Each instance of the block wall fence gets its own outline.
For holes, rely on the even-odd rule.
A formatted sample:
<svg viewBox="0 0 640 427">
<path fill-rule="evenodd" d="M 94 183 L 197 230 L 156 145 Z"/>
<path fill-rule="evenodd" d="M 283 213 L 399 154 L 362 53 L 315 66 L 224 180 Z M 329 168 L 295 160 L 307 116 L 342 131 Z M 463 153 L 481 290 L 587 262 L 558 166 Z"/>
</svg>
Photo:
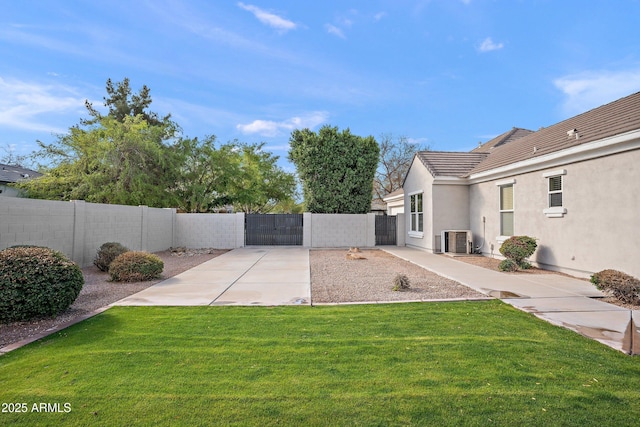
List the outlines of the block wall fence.
<svg viewBox="0 0 640 427">
<path fill-rule="evenodd" d="M 91 265 L 98 249 L 104 242 L 119 242 L 130 249 L 154 252 L 166 250 L 172 247 L 232 249 L 244 246 L 244 213 L 226 214 L 198 214 L 176 213 L 176 209 L 168 209 L 89 203 L 82 201 L 67 202 L 6 197 L 0 197 L 0 250 L 16 245 L 33 245 L 44 246 L 63 252 L 82 267 Z M 375 214 L 318 214 L 304 213 L 303 246 L 312 248 L 369 247 L 375 246 Z M 404 218 L 402 214 L 397 216 L 398 244 L 404 246 Z"/>
</svg>

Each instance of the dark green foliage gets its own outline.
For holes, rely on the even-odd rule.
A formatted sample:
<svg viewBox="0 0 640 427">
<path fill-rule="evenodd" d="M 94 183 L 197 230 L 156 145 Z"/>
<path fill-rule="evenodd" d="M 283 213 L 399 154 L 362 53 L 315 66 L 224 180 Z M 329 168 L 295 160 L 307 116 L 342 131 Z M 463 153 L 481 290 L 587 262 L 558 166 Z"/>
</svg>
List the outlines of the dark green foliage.
<svg viewBox="0 0 640 427">
<path fill-rule="evenodd" d="M 54 316 L 66 310 L 76 299 L 84 283 L 84 278 L 79 267 L 62 253 L 47 248 L 37 247 L 15 247 L 0 251 L 0 322 L 24 321 L 42 317 Z"/>
<path fill-rule="evenodd" d="M 109 272 L 111 280 L 119 282 L 131 282 L 151 280 L 160 277 L 164 266 L 163 262 L 158 256 L 142 251 L 129 251 L 118 256 L 110 265 Z"/>
<path fill-rule="evenodd" d="M 102 245 L 97 252 L 96 257 L 93 262 L 96 267 L 102 271 L 107 272 L 111 263 L 116 257 L 125 252 L 129 251 L 129 249 L 121 244 L 116 242 L 107 242 Z"/>
<path fill-rule="evenodd" d="M 400 291 L 410 289 L 410 283 L 409 279 L 406 275 L 402 274 L 397 274 L 394 279 L 393 282 L 394 286 L 393 287 L 393 291 Z"/>
<path fill-rule="evenodd" d="M 591 281 L 598 289 L 611 294 L 619 300 L 625 303 L 635 305 L 640 305 L 640 280 L 625 273 L 611 269 L 607 269 L 591 275 Z"/>
<path fill-rule="evenodd" d="M 373 181 L 378 162 L 379 150 L 378 144 L 372 136 L 362 137 L 351 134 L 348 128 L 339 133 L 338 128 L 326 125 L 321 128 L 317 134 L 308 129 L 296 130 L 291 134 L 289 157 L 296 167 L 298 176 L 302 183 L 306 207 L 309 212 L 318 213 L 366 213 L 370 211 L 373 189 Z"/>
<path fill-rule="evenodd" d="M 518 264 L 514 261 L 510 259 L 506 259 L 502 261 L 501 261 L 499 265 L 498 266 L 499 270 L 509 272 L 517 271 L 518 269 Z"/>
<path fill-rule="evenodd" d="M 512 236 L 503 243 L 499 249 L 500 253 L 508 259 L 513 261 L 517 266 L 518 268 L 525 269 L 530 268 L 530 264 L 525 261 L 525 259 L 531 256 L 535 251 L 537 247 L 536 239 L 528 236 Z M 511 272 L 515 270 L 507 270 Z"/>
</svg>

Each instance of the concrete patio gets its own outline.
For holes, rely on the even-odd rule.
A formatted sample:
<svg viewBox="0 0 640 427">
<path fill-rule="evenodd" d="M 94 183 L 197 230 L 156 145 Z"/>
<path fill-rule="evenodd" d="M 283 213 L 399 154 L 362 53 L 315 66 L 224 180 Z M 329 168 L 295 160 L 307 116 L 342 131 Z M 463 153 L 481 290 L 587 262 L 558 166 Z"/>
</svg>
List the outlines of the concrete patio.
<svg viewBox="0 0 640 427">
<path fill-rule="evenodd" d="M 310 305 L 310 291 L 309 249 L 300 247 L 269 247 L 267 248 L 243 248 L 233 250 L 117 302 L 111 305 L 124 306 L 150 306 L 154 305 L 175 306 L 226 305 Z"/>
</svg>

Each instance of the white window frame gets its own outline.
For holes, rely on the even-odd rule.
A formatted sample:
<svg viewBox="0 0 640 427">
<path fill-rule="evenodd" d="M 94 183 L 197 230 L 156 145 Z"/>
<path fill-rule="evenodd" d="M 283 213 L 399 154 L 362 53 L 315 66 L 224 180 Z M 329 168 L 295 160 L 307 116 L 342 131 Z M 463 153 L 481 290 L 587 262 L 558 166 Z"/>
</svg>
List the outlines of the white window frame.
<svg viewBox="0 0 640 427">
<path fill-rule="evenodd" d="M 423 238 L 424 234 L 424 191 L 417 191 L 409 194 L 409 236 L 417 238 Z M 411 202 L 415 196 L 415 202 L 413 203 Z M 418 206 L 418 201 L 421 201 L 420 206 Z M 414 227 L 414 218 L 415 220 L 415 230 Z"/>
<path fill-rule="evenodd" d="M 545 216 L 549 218 L 562 218 L 567 213 L 567 209 L 564 206 L 564 196 L 565 182 L 564 177 L 567 173 L 566 169 L 557 170 L 543 173 L 542 177 L 546 179 L 547 197 L 547 208 L 543 209 Z M 551 194 L 563 194 L 562 201 L 562 206 L 551 206 Z M 560 190 L 550 190 L 550 179 L 560 177 L 561 181 L 561 186 Z"/>
<path fill-rule="evenodd" d="M 500 235 L 496 239 L 497 241 L 502 242 L 508 239 L 512 235 L 505 235 L 502 233 L 503 229 L 503 213 L 513 213 L 513 222 L 512 226 L 514 234 L 515 232 L 515 186 L 516 180 L 514 179 L 507 180 L 496 182 L 496 186 L 498 187 L 498 200 L 499 222 L 499 227 Z M 508 186 L 512 187 L 512 209 L 502 209 L 502 188 Z"/>
</svg>

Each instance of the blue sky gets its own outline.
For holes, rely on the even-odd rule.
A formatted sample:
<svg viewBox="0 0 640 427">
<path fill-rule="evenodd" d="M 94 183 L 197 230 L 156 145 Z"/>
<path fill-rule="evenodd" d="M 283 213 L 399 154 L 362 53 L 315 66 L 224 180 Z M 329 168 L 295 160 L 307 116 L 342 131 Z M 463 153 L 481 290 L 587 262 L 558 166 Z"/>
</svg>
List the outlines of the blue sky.
<svg viewBox="0 0 640 427">
<path fill-rule="evenodd" d="M 224 1 L 188 0 L 37 1 L 3 1 L 0 17 L 0 157 L 7 148 L 19 156 L 36 149 L 35 140 L 50 142 L 85 116 L 84 99 L 101 106 L 107 77 L 117 82 L 128 76 L 135 91 L 146 84 L 151 90 L 153 112 L 171 113 L 188 137 L 215 134 L 222 143 L 236 138 L 246 142 L 265 142 L 268 150 L 281 157 L 281 165 L 293 171 L 286 161 L 290 132 L 297 127 L 316 130 L 324 124 L 347 128 L 361 136 L 391 134 L 429 145 L 434 150 L 466 151 L 514 126 L 535 130 L 640 90 L 640 0 L 489 1 L 477 0 L 386 0 L 337 1 L 265 0 Z"/>
</svg>

